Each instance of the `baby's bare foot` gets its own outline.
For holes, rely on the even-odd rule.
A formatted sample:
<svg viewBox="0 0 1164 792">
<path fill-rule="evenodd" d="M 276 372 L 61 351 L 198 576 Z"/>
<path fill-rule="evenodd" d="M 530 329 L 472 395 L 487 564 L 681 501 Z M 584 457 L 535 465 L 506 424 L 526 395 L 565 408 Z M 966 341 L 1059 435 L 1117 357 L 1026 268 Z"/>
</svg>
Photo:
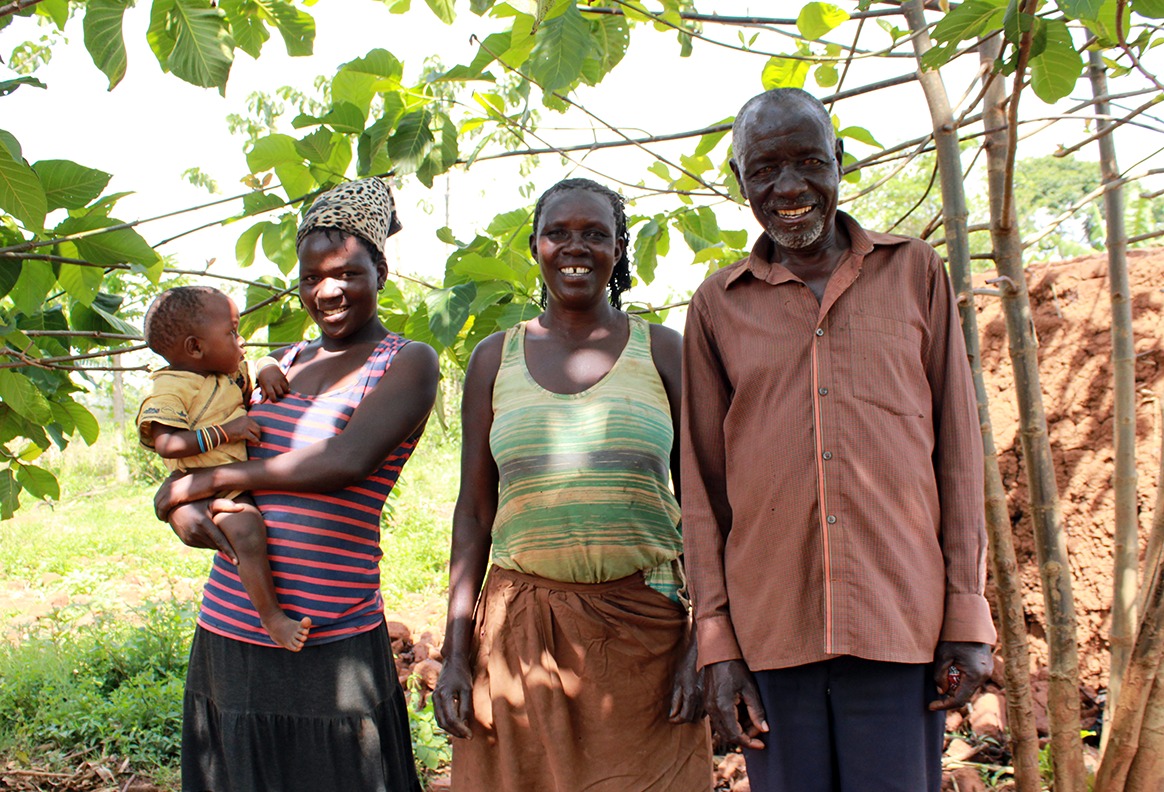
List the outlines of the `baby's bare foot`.
<svg viewBox="0 0 1164 792">
<path fill-rule="evenodd" d="M 303 647 L 307 638 L 312 623 L 309 617 L 304 617 L 297 621 L 281 613 L 268 619 L 262 619 L 263 626 L 274 641 L 280 646 L 294 652 L 300 651 Z"/>
</svg>

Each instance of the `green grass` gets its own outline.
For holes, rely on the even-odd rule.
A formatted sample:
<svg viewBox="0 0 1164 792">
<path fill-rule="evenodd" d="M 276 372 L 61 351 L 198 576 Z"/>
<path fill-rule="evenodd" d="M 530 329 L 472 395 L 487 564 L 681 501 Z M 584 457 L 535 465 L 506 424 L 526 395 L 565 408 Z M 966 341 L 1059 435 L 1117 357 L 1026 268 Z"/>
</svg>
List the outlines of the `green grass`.
<svg viewBox="0 0 1164 792">
<path fill-rule="evenodd" d="M 209 551 L 187 548 L 153 515 L 151 469 L 135 456 L 129 466 L 142 483 L 119 485 L 111 481 L 117 457 L 108 438 L 93 449 L 72 449 L 52 465 L 62 484 L 62 501 L 53 505 L 25 502 L 15 518 L 0 524 L 0 760 L 66 769 L 63 758 L 79 751 L 130 758 L 135 770 L 168 787 L 175 784 L 183 682 L 197 602 L 211 559 Z M 443 625 L 451 515 L 458 477 L 458 447 L 434 426 L 405 469 L 383 521 L 383 595 L 389 612 L 423 613 L 430 622 L 410 625 L 415 631 Z M 429 772 L 448 761 L 448 740 L 434 728 L 430 709 L 410 714 L 419 766 Z"/>
</svg>

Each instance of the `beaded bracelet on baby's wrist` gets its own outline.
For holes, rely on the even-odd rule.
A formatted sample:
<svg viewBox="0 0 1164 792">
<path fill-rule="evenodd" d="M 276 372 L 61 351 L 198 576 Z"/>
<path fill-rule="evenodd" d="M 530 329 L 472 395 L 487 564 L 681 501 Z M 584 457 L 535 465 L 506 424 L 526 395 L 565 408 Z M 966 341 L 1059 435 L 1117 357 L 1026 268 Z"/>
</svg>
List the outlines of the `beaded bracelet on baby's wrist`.
<svg viewBox="0 0 1164 792">
<path fill-rule="evenodd" d="M 229 437 L 223 428 L 218 425 L 212 425 L 210 426 L 195 430 L 196 439 L 201 453 L 205 453 L 210 450 L 224 443 L 229 442 Z"/>
</svg>

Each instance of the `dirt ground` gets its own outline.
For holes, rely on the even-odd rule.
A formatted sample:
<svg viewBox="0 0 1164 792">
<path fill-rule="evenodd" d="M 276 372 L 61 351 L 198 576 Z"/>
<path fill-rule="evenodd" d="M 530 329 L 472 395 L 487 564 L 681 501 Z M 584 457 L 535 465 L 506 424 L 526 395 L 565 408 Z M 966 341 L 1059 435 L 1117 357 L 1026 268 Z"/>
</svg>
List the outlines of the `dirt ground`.
<svg viewBox="0 0 1164 792">
<path fill-rule="evenodd" d="M 1094 256 L 1045 265 L 1032 265 L 1027 271 L 1033 318 L 1039 345 L 1040 375 L 1071 566 L 1078 619 L 1078 639 L 1082 682 L 1094 690 L 1107 684 L 1114 514 L 1113 471 L 1113 401 L 1110 324 L 1111 313 L 1106 256 Z M 977 297 L 984 372 L 990 397 L 990 410 L 1022 573 L 1024 599 L 1034 663 L 1039 669 L 1046 666 L 1044 611 L 1027 502 L 1027 489 L 1018 432 L 1018 413 L 1001 303 L 997 297 Z M 1128 252 L 1136 356 L 1138 509 L 1142 555 L 1151 524 L 1156 495 L 1161 443 L 1160 397 L 1164 386 L 1164 354 L 1160 342 L 1164 327 L 1164 248 Z"/>
</svg>

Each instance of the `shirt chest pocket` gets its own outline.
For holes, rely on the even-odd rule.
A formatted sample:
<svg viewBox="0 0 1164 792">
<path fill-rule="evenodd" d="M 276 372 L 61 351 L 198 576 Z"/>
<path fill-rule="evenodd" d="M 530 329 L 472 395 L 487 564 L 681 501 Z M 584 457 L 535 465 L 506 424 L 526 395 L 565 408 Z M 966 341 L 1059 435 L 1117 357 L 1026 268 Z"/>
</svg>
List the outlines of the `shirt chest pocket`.
<svg viewBox="0 0 1164 792">
<path fill-rule="evenodd" d="M 923 336 L 919 329 L 908 323 L 884 317 L 856 313 L 850 319 L 850 347 L 849 362 L 851 382 L 854 397 L 898 416 L 923 417 L 931 414 L 931 396 L 923 362 Z"/>
</svg>

